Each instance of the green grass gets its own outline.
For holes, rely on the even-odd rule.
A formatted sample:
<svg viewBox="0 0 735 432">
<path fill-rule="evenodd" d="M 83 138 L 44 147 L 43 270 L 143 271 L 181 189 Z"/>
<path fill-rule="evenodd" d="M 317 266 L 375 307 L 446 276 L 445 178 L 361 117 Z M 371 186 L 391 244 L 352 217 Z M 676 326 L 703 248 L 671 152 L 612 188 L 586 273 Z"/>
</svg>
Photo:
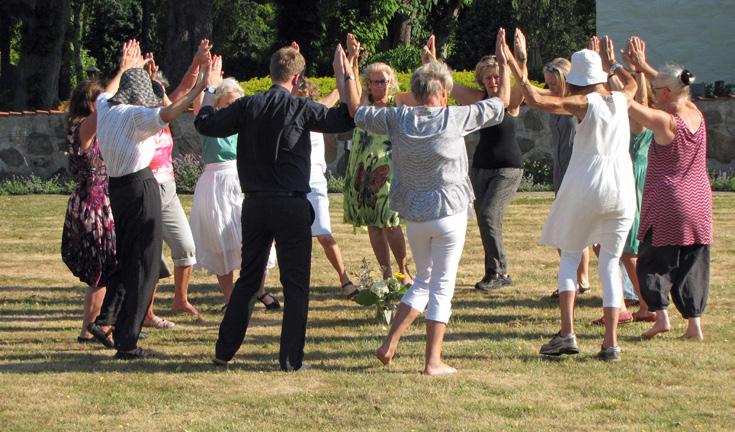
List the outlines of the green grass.
<svg viewBox="0 0 735 432">
<path fill-rule="evenodd" d="M 648 324 L 628 324 L 620 328 L 623 361 L 613 365 L 593 360 L 602 339 L 602 329 L 588 323 L 601 314 L 600 288 L 592 262 L 592 292 L 579 299 L 576 320 L 581 354 L 572 358 L 544 359 L 537 354 L 540 345 L 558 329 L 558 307 L 548 295 L 554 286 L 558 262 L 555 250 L 538 245 L 538 238 L 553 195 L 549 193 L 519 193 L 506 214 L 505 237 L 514 285 L 486 295 L 471 289 L 482 272 L 482 249 L 475 223 L 469 224 L 444 351 L 447 362 L 460 370 L 456 376 L 435 379 L 423 377 L 424 323 L 419 320 L 406 334 L 399 349 L 402 356 L 392 368 L 384 368 L 372 355 L 387 330 L 373 318 L 373 311 L 341 299 L 337 278 L 315 241 L 312 271 L 312 290 L 305 360 L 314 367 L 304 374 L 279 373 L 277 357 L 281 315 L 257 307 L 246 342 L 226 371 L 209 365 L 221 315 L 217 312 L 223 301 L 214 278 L 198 271 L 192 279 L 190 298 L 203 311 L 202 318 L 171 316 L 172 280 L 164 281 L 156 301 L 157 313 L 178 323 L 171 331 L 154 330 L 140 345 L 162 351 L 167 357 L 151 361 L 124 363 L 113 360 L 111 350 L 77 344 L 84 285 L 74 279 L 61 261 L 59 247 L 66 197 L 56 195 L 0 196 L 0 430 L 164 430 L 168 431 L 355 430 L 732 430 L 735 420 L 734 354 L 735 268 L 735 194 L 715 193 L 715 225 L 709 305 L 704 319 L 705 343 L 678 341 L 685 324 L 672 307 L 673 331 L 656 340 L 643 342 L 637 337 Z M 366 232 L 341 223 L 341 196 L 331 195 L 333 228 L 350 270 L 357 271 L 363 256 L 374 262 Z M 268 275 L 267 288 L 281 299 L 277 270 Z M 181 197 L 188 211 L 192 196 Z"/>
</svg>

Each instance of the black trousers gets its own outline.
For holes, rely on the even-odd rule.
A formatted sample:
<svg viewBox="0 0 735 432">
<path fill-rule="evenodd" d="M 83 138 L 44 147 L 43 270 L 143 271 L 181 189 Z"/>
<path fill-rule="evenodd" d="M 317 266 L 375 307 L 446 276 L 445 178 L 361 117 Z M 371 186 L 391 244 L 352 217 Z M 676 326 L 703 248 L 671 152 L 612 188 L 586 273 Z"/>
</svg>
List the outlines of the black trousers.
<svg viewBox="0 0 735 432">
<path fill-rule="evenodd" d="M 125 176 L 109 178 L 109 186 L 110 200 L 116 231 L 118 267 L 111 273 L 101 311 L 95 322 L 101 325 L 115 325 L 113 334 L 116 348 L 121 351 L 128 351 L 136 348 L 143 321 L 159 276 L 162 244 L 161 206 L 158 183 L 149 169 L 148 168 Z"/>
<path fill-rule="evenodd" d="M 269 196 L 271 197 L 244 198 L 242 212 L 242 262 L 240 276 L 236 282 L 224 317 L 219 330 L 219 335 L 216 345 L 216 358 L 226 361 L 230 361 L 242 344 L 248 327 L 253 307 L 253 299 L 259 288 L 266 266 L 271 244 L 275 240 L 281 282 L 284 292 L 284 303 L 279 360 L 281 369 L 285 371 L 299 369 L 302 364 L 305 339 L 308 307 L 312 241 L 310 228 L 314 218 L 314 212 L 306 197 Z"/>
<path fill-rule="evenodd" d="M 685 318 L 693 318 L 700 317 L 704 312 L 707 301 L 709 284 L 710 250 L 710 245 L 697 244 L 685 246 L 666 246 L 656 247 L 652 246 L 652 232 L 650 229 L 640 246 L 636 272 L 640 283 L 641 293 L 651 312 L 666 309 L 669 305 L 669 294 L 680 314 Z"/>
</svg>

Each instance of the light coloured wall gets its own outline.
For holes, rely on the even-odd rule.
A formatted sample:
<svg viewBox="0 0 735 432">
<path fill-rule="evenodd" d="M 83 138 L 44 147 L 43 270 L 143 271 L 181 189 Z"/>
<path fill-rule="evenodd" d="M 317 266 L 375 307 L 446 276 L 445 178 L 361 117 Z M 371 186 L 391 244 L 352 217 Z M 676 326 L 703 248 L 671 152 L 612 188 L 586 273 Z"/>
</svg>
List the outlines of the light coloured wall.
<svg viewBox="0 0 735 432">
<path fill-rule="evenodd" d="M 630 35 L 638 35 L 646 41 L 648 60 L 654 67 L 659 67 L 666 63 L 679 63 L 696 75 L 698 83 L 720 80 L 735 84 L 735 0 L 598 0 L 596 8 L 597 34 L 602 35 L 607 34 L 613 38 L 616 48 L 622 48 Z"/>
</svg>

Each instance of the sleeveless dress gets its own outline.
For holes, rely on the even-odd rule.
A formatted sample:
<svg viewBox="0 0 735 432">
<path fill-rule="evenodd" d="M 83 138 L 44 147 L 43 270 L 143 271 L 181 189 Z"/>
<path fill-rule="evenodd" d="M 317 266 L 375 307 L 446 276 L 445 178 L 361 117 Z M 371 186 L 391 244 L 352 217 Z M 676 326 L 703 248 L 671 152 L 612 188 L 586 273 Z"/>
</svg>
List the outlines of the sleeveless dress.
<svg viewBox="0 0 735 432">
<path fill-rule="evenodd" d="M 540 242 L 566 251 L 580 251 L 590 244 L 599 243 L 604 250 L 616 256 L 621 254 L 634 217 L 636 207 L 635 188 L 632 164 L 628 151 L 630 136 L 626 97 L 622 93 L 614 92 L 608 96 L 592 93 L 587 95 L 588 107 L 585 117 L 576 127 L 571 159 L 559 190 L 543 229 Z"/>
<path fill-rule="evenodd" d="M 345 174 L 344 199 L 344 221 L 351 224 L 355 227 L 364 226 L 374 226 L 380 228 L 388 228 L 398 226 L 400 222 L 399 214 L 391 209 L 389 203 L 389 196 L 393 174 L 392 159 L 392 147 L 389 137 L 356 128 L 353 133 L 352 146 Z M 394 100 L 391 96 L 387 106 L 395 106 Z"/>
<path fill-rule="evenodd" d="M 637 206 L 632 226 L 625 244 L 624 252 L 637 254 L 640 242 L 637 237 L 640 221 L 640 212 L 643 196 L 644 186 L 648 162 L 648 156 L 649 148 L 653 139 L 653 133 L 650 129 L 646 129 L 639 134 L 631 134 L 630 147 L 629 151 L 633 164 L 633 168 L 636 187 Z"/>
<path fill-rule="evenodd" d="M 109 275 L 116 265 L 116 242 L 113 217 L 109 201 L 107 169 L 102 159 L 96 137 L 91 145 L 86 151 L 82 151 L 79 134 L 79 124 L 71 128 L 67 137 L 67 152 L 70 172 L 77 186 L 69 197 L 62 235 L 61 249 L 62 259 L 72 273 L 82 281 L 92 287 L 106 286 Z"/>
</svg>

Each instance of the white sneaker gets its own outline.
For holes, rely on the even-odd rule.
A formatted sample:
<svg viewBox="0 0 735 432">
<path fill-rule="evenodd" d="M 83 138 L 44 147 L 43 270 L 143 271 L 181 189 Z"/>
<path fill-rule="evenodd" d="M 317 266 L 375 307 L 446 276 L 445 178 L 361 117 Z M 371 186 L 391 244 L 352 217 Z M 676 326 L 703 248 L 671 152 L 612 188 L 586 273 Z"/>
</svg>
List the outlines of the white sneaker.
<svg viewBox="0 0 735 432">
<path fill-rule="evenodd" d="M 562 337 L 558 332 L 548 343 L 543 345 L 540 350 L 540 354 L 544 355 L 557 356 L 564 354 L 578 354 L 579 350 L 577 344 L 575 334 L 570 334 Z"/>
</svg>

